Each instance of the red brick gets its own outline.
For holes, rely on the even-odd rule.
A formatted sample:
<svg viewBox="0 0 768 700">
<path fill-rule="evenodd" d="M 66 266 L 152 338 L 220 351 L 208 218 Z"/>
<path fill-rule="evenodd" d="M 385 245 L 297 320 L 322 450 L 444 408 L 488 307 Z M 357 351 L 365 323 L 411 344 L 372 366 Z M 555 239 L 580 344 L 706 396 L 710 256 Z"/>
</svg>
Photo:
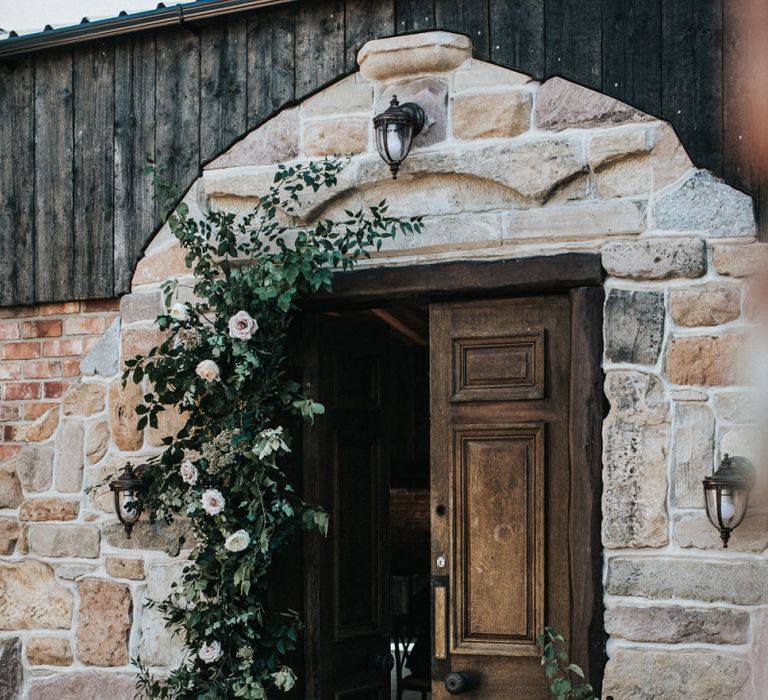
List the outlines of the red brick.
<svg viewBox="0 0 768 700">
<path fill-rule="evenodd" d="M 119 311 L 119 299 L 97 299 L 95 300 L 87 300 L 82 303 L 84 312 Z"/>
<path fill-rule="evenodd" d="M 76 313 L 80 310 L 80 304 L 79 300 L 74 302 L 64 302 L 44 304 L 40 305 L 39 310 L 39 315 L 43 316 L 54 315 L 60 315 Z"/>
<path fill-rule="evenodd" d="M 63 360 L 63 376 L 68 377 L 80 376 L 80 360 L 78 359 Z"/>
<path fill-rule="evenodd" d="M 79 355 L 83 355 L 83 343 L 82 339 L 63 339 L 59 340 L 49 340 L 43 342 L 42 351 L 43 357 L 58 357 Z"/>
<path fill-rule="evenodd" d="M 12 307 L 0 308 L 0 319 L 21 318 L 36 316 L 38 313 L 38 306 L 23 306 L 21 307 Z"/>
<path fill-rule="evenodd" d="M 62 362 L 57 360 L 38 360 L 24 363 L 23 368 L 23 375 L 25 379 L 44 379 L 62 376 Z"/>
<path fill-rule="evenodd" d="M 36 342 L 18 342 L 0 345 L 0 357 L 3 359 L 17 360 L 22 359 L 30 359 L 40 357 L 40 343 Z"/>
<path fill-rule="evenodd" d="M 2 396 L 4 400 L 28 400 L 41 398 L 41 383 L 22 382 L 16 383 L 7 382 L 2 385 Z"/>
<path fill-rule="evenodd" d="M 44 398 L 60 398 L 70 386 L 70 382 L 62 381 L 55 381 L 51 382 L 43 382 L 44 390 Z"/>
<path fill-rule="evenodd" d="M 21 445 L 6 445 L 0 444 L 0 461 L 3 461 L 9 459 L 17 454 L 21 451 Z"/>
<path fill-rule="evenodd" d="M 23 403 L 23 412 L 24 420 L 33 421 L 38 418 L 51 408 L 57 406 L 57 402 L 44 402 L 40 403 L 36 402 Z"/>
<path fill-rule="evenodd" d="M 0 340 L 11 340 L 20 338 L 19 324 L 15 321 L 7 321 L 3 322 L 0 322 Z"/>
<path fill-rule="evenodd" d="M 21 378 L 22 374 L 22 362 L 0 362 L 0 380 L 12 380 Z"/>
<path fill-rule="evenodd" d="M 22 327 L 22 336 L 25 338 L 39 338 L 58 337 L 62 335 L 62 323 L 60 320 L 50 319 L 48 320 L 42 320 L 23 322 Z"/>
<path fill-rule="evenodd" d="M 0 407 L 0 422 L 5 422 L 20 419 L 20 408 L 18 405 L 2 404 Z"/>
<path fill-rule="evenodd" d="M 23 438 L 23 426 L 19 425 L 6 425 L 3 430 L 3 438 L 5 442 L 20 442 Z"/>
<path fill-rule="evenodd" d="M 63 322 L 63 331 L 65 335 L 85 335 L 102 334 L 106 328 L 106 322 L 104 317 L 98 316 L 93 317 L 75 317 L 65 318 Z"/>
</svg>

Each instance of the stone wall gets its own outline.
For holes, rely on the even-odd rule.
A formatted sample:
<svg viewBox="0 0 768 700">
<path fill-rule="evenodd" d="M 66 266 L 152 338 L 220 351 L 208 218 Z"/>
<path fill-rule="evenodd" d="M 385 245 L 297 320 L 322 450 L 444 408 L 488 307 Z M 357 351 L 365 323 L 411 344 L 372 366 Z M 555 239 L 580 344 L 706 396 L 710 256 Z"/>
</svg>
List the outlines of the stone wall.
<svg viewBox="0 0 768 700">
<path fill-rule="evenodd" d="M 606 627 L 611 636 L 605 689 L 617 698 L 754 698 L 763 685 L 761 652 L 768 647 L 762 621 L 768 613 L 768 522 L 757 512 L 735 533 L 731 550 L 723 551 L 703 512 L 700 482 L 724 452 L 755 456 L 754 419 L 744 348 L 756 312 L 750 277 L 768 262 L 767 246 L 756 243 L 752 200 L 692 165 L 671 127 L 612 99 L 557 78 L 540 85 L 528 77 L 473 59 L 467 38 L 439 32 L 371 42 L 360 52 L 361 71 L 273 118 L 211 163 L 185 197 L 193 213 L 220 205 L 243 211 L 272 180 L 275 163 L 341 153 L 353 155 L 335 191 L 305 197 L 297 223 L 387 198 L 394 215 L 425 215 L 425 233 L 391 242 L 366 265 L 392 265 L 448 259 L 517 257 L 577 250 L 600 251 L 606 272 L 604 369 L 610 410 L 604 425 L 604 519 Z M 124 538 L 103 493 L 88 498 L 80 488 L 116 471 L 125 462 L 160 450 L 160 436 L 174 431 L 178 418 L 170 416 L 160 430 L 135 431 L 133 410 L 139 390 L 119 387 L 117 351 L 124 359 L 155 344 L 159 332 L 152 322 L 162 307 L 159 288 L 164 278 L 189 274 L 173 238 L 165 227 L 150 245 L 134 274 L 132 293 L 120 301 L 120 317 L 80 366 L 62 360 L 72 383 L 49 408 L 33 408 L 51 378 L 40 379 L 41 389 L 25 389 L 25 366 L 6 348 L 21 347 L 25 327 L 45 329 L 42 309 L 2 311 L 11 319 L 0 323 L 4 401 L 0 410 L 10 444 L 0 445 L 0 645 L 0 691 L 24 683 L 23 697 L 130 697 L 131 671 L 127 661 L 140 651 L 147 662 L 160 667 L 174 662 L 174 648 L 158 619 L 144 607 L 145 596 L 160 597 L 169 588 L 176 566 L 163 552 L 175 533 L 141 523 L 132 541 Z M 423 105 L 430 120 L 396 182 L 375 153 L 371 119 L 394 95 Z M 111 320 L 84 307 L 58 310 L 63 332 L 93 318 Z M 61 338 L 28 341 L 41 349 Z"/>
</svg>

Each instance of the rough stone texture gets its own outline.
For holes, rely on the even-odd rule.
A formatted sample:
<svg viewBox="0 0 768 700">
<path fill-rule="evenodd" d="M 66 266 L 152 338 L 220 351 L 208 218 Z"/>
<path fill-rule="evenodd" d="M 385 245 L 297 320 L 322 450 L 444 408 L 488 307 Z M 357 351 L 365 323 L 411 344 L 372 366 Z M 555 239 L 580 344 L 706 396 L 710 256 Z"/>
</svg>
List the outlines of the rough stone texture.
<svg viewBox="0 0 768 700">
<path fill-rule="evenodd" d="M 744 644 L 748 642 L 750 619 L 749 613 L 730 609 L 707 608 L 701 609 L 686 608 L 681 606 L 652 606 L 636 607 L 620 605 L 616 607 L 608 608 L 605 612 L 605 628 L 610 636 L 639 642 L 672 643 Z"/>
<path fill-rule="evenodd" d="M 504 240 L 526 238 L 581 238 L 628 234 L 640 232 L 645 226 L 643 211 L 634 202 L 606 202 L 604 203 L 576 204 L 561 206 L 549 205 L 541 208 L 519 209 L 512 210 L 504 218 Z"/>
<path fill-rule="evenodd" d="M 155 609 L 147 608 L 142 616 L 140 654 L 145 663 L 164 666 L 174 666 L 182 656 L 182 645 L 179 635 L 175 635 L 165 626 L 165 622 L 160 612 Z M 168 597 L 172 590 L 171 585 L 180 578 L 184 562 L 175 562 L 170 564 L 157 564 L 150 567 L 147 572 L 147 586 L 146 595 L 149 600 L 162 600 Z"/>
<path fill-rule="evenodd" d="M 46 564 L 34 560 L 12 563 L 0 562 L 0 630 L 49 629 L 69 629 L 72 621 L 73 597 L 71 592 L 55 580 L 53 569 Z"/>
<path fill-rule="evenodd" d="M 58 459 L 55 482 L 57 490 L 67 493 L 76 493 L 80 491 L 82 484 L 82 475 L 84 463 L 83 451 L 84 445 L 84 429 L 83 424 L 77 421 L 65 420 L 63 424 L 57 452 Z"/>
<path fill-rule="evenodd" d="M 661 292 L 650 292 L 610 289 L 606 297 L 604 325 L 605 343 L 605 356 L 609 361 L 651 365 L 656 363 L 660 354 L 664 335 L 665 319 L 664 296 Z"/>
<path fill-rule="evenodd" d="M 676 507 L 703 508 L 702 479 L 713 472 L 714 460 L 715 418 L 708 405 L 698 403 L 679 403 L 675 410 L 675 441 L 672 501 Z"/>
<path fill-rule="evenodd" d="M 670 124 L 662 123 L 655 129 L 652 148 L 653 187 L 654 191 L 658 191 L 672 184 L 681 178 L 692 169 L 693 165 L 688 155 Z"/>
<path fill-rule="evenodd" d="M 22 645 L 20 637 L 0 639 L 0 697 L 4 700 L 16 700 L 22 697 L 24 675 L 21 657 Z M 63 700 L 61 697 L 56 700 Z"/>
<path fill-rule="evenodd" d="M 390 85 L 383 89 L 377 99 L 374 109 L 376 113 L 382 112 L 389 107 L 392 97 L 396 96 L 401 104 L 408 102 L 414 102 L 420 105 L 425 113 L 425 123 L 421 133 L 414 137 L 413 149 L 436 144 L 446 140 L 448 133 L 448 81 L 430 77 L 407 81 Z"/>
<path fill-rule="evenodd" d="M 472 56 L 471 40 L 466 36 L 441 31 L 423 33 L 375 40 L 367 42 L 356 55 L 361 75 L 371 80 L 384 80 L 406 75 L 445 72 L 455 69 Z"/>
<path fill-rule="evenodd" d="M 363 79 L 358 74 L 353 74 L 331 85 L 302 103 L 301 109 L 303 118 L 310 118 L 322 116 L 337 115 L 343 113 L 353 113 L 370 112 L 373 101 L 373 84 Z M 274 158 L 267 160 L 263 164 L 270 164 L 284 162 L 279 158 Z"/>
<path fill-rule="evenodd" d="M 95 558 L 99 556 L 100 544 L 99 527 L 90 525 L 76 525 L 34 524 L 30 530 L 30 547 L 33 552 L 42 556 L 80 558 Z"/>
<path fill-rule="evenodd" d="M 67 638 L 47 637 L 33 637 L 27 640 L 26 651 L 27 662 L 32 665 L 44 665 L 67 666 L 73 663 L 73 656 L 70 642 Z"/>
<path fill-rule="evenodd" d="M 743 335 L 734 334 L 718 337 L 686 337 L 674 338 L 667 344 L 666 361 L 667 376 L 672 383 L 681 384 L 715 386 L 740 385 L 744 383 L 745 371 L 742 354 L 746 345 L 746 339 Z"/>
<path fill-rule="evenodd" d="M 715 269 L 719 274 L 740 278 L 751 276 L 764 271 L 768 265 L 768 243 L 754 243 L 747 245 L 713 245 L 713 261 Z"/>
<path fill-rule="evenodd" d="M 94 423 L 90 423 L 87 427 L 85 435 L 85 453 L 88 464 L 94 464 L 101 460 L 105 454 L 108 446 L 110 437 L 109 428 L 109 423 L 105 420 L 100 420 Z"/>
<path fill-rule="evenodd" d="M 611 405 L 612 410 L 621 413 L 640 415 L 646 416 L 649 422 L 662 423 L 666 421 L 669 410 L 669 403 L 664 395 L 664 388 L 659 378 L 654 375 L 632 370 L 614 370 L 607 373 L 605 384 L 605 393 Z"/>
<path fill-rule="evenodd" d="M 616 198 L 641 196 L 648 197 L 652 189 L 652 173 L 651 158 L 647 154 L 631 156 L 611 162 L 595 171 L 594 178 L 597 194 L 604 198 Z"/>
<path fill-rule="evenodd" d="M 165 336 L 161 331 L 154 327 L 138 327 L 135 326 L 124 329 L 121 335 L 121 359 L 123 363 L 128 359 L 132 359 L 137 355 L 146 355 L 149 351 L 163 342 Z"/>
<path fill-rule="evenodd" d="M 103 673 L 91 671 L 79 671 L 75 673 L 62 674 L 43 680 L 35 680 L 31 686 L 29 694 L 29 700 L 63 700 L 68 698 L 80 700 L 132 700 L 135 696 L 135 674 L 125 674 Z"/>
<path fill-rule="evenodd" d="M 132 286 L 162 282 L 168 279 L 192 274 L 191 269 L 186 266 L 186 252 L 175 242 L 170 246 L 142 258 L 137 264 L 132 281 Z"/>
<path fill-rule="evenodd" d="M 751 197 L 727 185 L 706 171 L 697 171 L 689 176 L 679 188 L 664 195 L 655 202 L 654 209 L 656 226 L 660 229 L 682 231 L 702 231 L 713 237 L 751 236 L 756 233 L 753 205 Z"/>
<path fill-rule="evenodd" d="M 590 138 L 588 145 L 588 164 L 594 171 L 630 156 L 646 154 L 650 151 L 649 138 L 649 131 L 645 128 L 629 129 L 621 128 L 598 134 Z"/>
<path fill-rule="evenodd" d="M 104 385 L 99 382 L 89 382 L 75 385 L 67 392 L 62 402 L 62 408 L 64 415 L 89 416 L 104 411 L 106 390 Z"/>
<path fill-rule="evenodd" d="M 109 327 L 82 361 L 80 365 L 82 375 L 100 375 L 106 377 L 113 377 L 118 372 L 119 350 L 119 342 L 121 322 L 119 316 L 112 321 Z"/>
<path fill-rule="evenodd" d="M 132 619 L 132 601 L 130 589 L 127 585 L 116 583 L 104 579 L 90 578 L 79 582 L 80 601 L 77 638 L 77 656 L 82 663 L 99 666 L 119 666 L 129 662 L 128 643 Z"/>
<path fill-rule="evenodd" d="M 106 570 L 108 575 L 115 578 L 122 578 L 134 580 L 143 580 L 145 576 L 144 569 L 144 562 L 140 559 L 131 559 L 109 556 L 106 560 Z"/>
<path fill-rule="evenodd" d="M 79 510 L 79 502 L 76 500 L 53 498 L 38 498 L 24 501 L 20 507 L 18 516 L 21 521 L 30 521 L 73 520 L 77 517 Z"/>
<path fill-rule="evenodd" d="M 170 525 L 158 522 L 152 523 L 142 520 L 135 525 L 131 538 L 127 539 L 123 526 L 118 522 L 109 523 L 103 527 L 103 537 L 110 546 L 122 549 L 138 550 L 142 549 L 167 551 L 176 545 L 180 536 L 186 532 L 187 527 L 182 521 L 175 521 Z"/>
<path fill-rule="evenodd" d="M 12 509 L 18 507 L 23 498 L 21 483 L 15 469 L 15 459 L 4 465 L 0 465 L 0 508 L 8 508 Z"/>
<path fill-rule="evenodd" d="M 489 88 L 512 87 L 520 86 L 528 83 L 532 80 L 531 76 L 513 71 L 482 61 L 473 59 L 463 64 L 455 73 L 453 86 L 454 92 L 475 91 Z"/>
<path fill-rule="evenodd" d="M 757 395 L 753 393 L 741 392 L 729 392 L 725 393 L 717 394 L 714 399 L 715 408 L 718 418 L 725 423 L 746 424 L 755 422 L 759 415 L 759 400 Z"/>
<path fill-rule="evenodd" d="M 752 426 L 738 429 L 731 428 L 720 432 L 719 459 L 725 454 L 747 457 L 758 469 L 758 477 L 762 476 L 766 470 L 762 466 L 766 464 L 766 432 L 759 427 Z M 764 479 L 758 479 L 757 486 L 759 487 Z M 763 483 L 763 486 L 768 487 L 768 483 Z"/>
<path fill-rule="evenodd" d="M 458 139 L 505 138 L 517 136 L 529 129 L 532 103 L 532 93 L 525 91 L 514 92 L 456 96 L 452 101 L 452 128 L 454 137 Z"/>
<path fill-rule="evenodd" d="M 287 162 L 296 158 L 299 152 L 299 108 L 294 108 L 283 111 L 241 139 L 225 153 L 207 165 L 206 169 L 226 168 L 253 165 L 264 165 Z"/>
<path fill-rule="evenodd" d="M 18 521 L 13 518 L 0 517 L 0 555 L 11 555 L 16 547 L 16 545 L 21 536 L 21 530 Z"/>
<path fill-rule="evenodd" d="M 62 579 L 70 581 L 74 581 L 84 576 L 92 575 L 97 569 L 96 565 L 77 563 L 69 563 L 67 564 L 59 564 L 55 566 L 55 571 L 57 576 Z"/>
<path fill-rule="evenodd" d="M 305 125 L 303 133 L 303 151 L 306 156 L 311 157 L 357 154 L 367 150 L 369 119 L 350 118 L 345 120 L 336 119 L 312 122 Z"/>
<path fill-rule="evenodd" d="M 674 520 L 674 539 L 679 546 L 686 549 L 693 548 L 697 549 L 722 551 L 722 542 L 718 533 L 710 523 L 705 512 L 695 512 L 677 513 Z M 744 521 L 733 534 L 728 545 L 728 551 L 763 553 L 768 547 L 768 516 L 748 514 Z"/>
<path fill-rule="evenodd" d="M 619 649 L 611 658 L 606 668 L 603 686 L 603 692 L 606 697 L 611 695 L 617 700 L 656 700 L 722 698 L 733 700 L 753 700 L 749 687 L 750 669 L 748 661 L 744 658 L 717 654 L 704 650 L 678 652 L 658 651 L 641 651 L 630 649 Z"/>
<path fill-rule="evenodd" d="M 137 422 L 139 418 L 135 410 L 138 404 L 142 403 L 142 393 L 141 386 L 129 380 L 123 388 L 121 379 L 116 379 L 109 385 L 109 408 L 112 440 L 119 450 L 130 452 L 140 449 L 144 439 L 143 431 L 137 430 Z"/>
<path fill-rule="evenodd" d="M 475 215 L 468 217 L 442 217 L 431 220 L 427 219 L 423 221 L 424 228 L 420 234 L 399 234 L 393 239 L 385 239 L 381 251 L 389 255 L 399 251 L 410 254 L 414 252 L 423 253 L 430 251 L 449 250 L 455 249 L 459 240 L 463 249 L 479 248 L 502 243 L 501 221 L 497 215 Z"/>
<path fill-rule="evenodd" d="M 27 442 L 41 442 L 46 440 L 52 436 L 58 425 L 59 421 L 59 412 L 58 407 L 48 410 L 31 424 L 23 428 L 21 439 Z"/>
<path fill-rule="evenodd" d="M 28 446 L 23 449 L 12 461 L 24 490 L 28 492 L 39 492 L 47 490 L 51 486 L 52 477 L 54 450 L 49 447 Z"/>
<path fill-rule="evenodd" d="M 708 284 L 703 286 L 686 289 L 673 289 L 670 294 L 670 307 L 672 318 L 678 325 L 686 327 L 713 326 L 736 320 L 740 314 L 741 291 L 738 286 L 727 284 Z"/>
<path fill-rule="evenodd" d="M 580 128 L 603 127 L 631 122 L 649 121 L 653 118 L 628 105 L 608 96 L 575 84 L 559 77 L 549 79 L 543 84 L 537 96 L 535 121 L 538 128 L 551 131 L 559 131 L 570 128 Z"/>
<path fill-rule="evenodd" d="M 701 277 L 706 271 L 706 247 L 703 240 L 696 238 L 677 238 L 675 239 L 653 239 L 630 241 L 610 241 L 602 249 L 603 266 L 610 275 L 623 278 L 643 280 L 660 280 L 678 277 L 691 278 Z"/>
<path fill-rule="evenodd" d="M 763 604 L 768 602 L 768 562 L 761 560 L 723 560 L 715 562 L 687 557 L 683 559 L 663 558 L 646 558 L 617 557 L 609 560 L 606 590 L 610 595 L 635 596 L 656 599 L 680 598 L 708 602 L 723 602 L 745 605 Z"/>
<path fill-rule="evenodd" d="M 124 295 L 120 301 L 120 312 L 123 324 L 126 324 L 143 321 L 154 321 L 163 311 L 163 305 L 161 293 L 158 289 L 154 291 L 142 292 Z"/>
</svg>

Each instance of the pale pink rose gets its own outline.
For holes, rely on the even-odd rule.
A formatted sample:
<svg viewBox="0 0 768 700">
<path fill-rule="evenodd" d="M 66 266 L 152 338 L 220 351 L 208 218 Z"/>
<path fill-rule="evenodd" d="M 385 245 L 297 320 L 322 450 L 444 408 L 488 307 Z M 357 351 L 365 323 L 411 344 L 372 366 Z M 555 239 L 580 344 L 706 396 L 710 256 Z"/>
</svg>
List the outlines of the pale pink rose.
<svg viewBox="0 0 768 700">
<path fill-rule="evenodd" d="M 180 474 L 184 482 L 193 486 L 197 483 L 199 472 L 195 465 L 189 461 L 182 462 L 180 469 Z"/>
<path fill-rule="evenodd" d="M 206 381 L 210 382 L 217 381 L 220 376 L 220 370 L 217 364 L 212 360 L 203 360 L 196 366 L 196 374 Z"/>
<path fill-rule="evenodd" d="M 217 515 L 222 511 L 225 505 L 225 499 L 219 490 L 213 489 L 209 489 L 204 492 L 202 496 L 202 505 L 207 514 L 212 515 Z"/>
<path fill-rule="evenodd" d="M 230 337 L 241 340 L 250 340 L 258 328 L 257 322 L 245 311 L 241 310 L 231 317 L 228 323 L 229 333 Z"/>
<path fill-rule="evenodd" d="M 198 653 L 199 658 L 205 663 L 210 664 L 215 662 L 221 658 L 223 652 L 222 651 L 221 645 L 216 639 L 210 643 L 204 643 L 201 647 Z"/>
</svg>

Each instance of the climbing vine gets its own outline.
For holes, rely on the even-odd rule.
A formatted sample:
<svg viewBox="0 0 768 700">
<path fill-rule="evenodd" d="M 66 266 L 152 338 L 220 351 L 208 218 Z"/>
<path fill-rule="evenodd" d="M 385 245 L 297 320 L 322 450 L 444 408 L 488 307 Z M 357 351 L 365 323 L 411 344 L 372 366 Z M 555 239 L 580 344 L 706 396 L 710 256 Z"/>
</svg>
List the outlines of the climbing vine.
<svg viewBox="0 0 768 700">
<path fill-rule="evenodd" d="M 301 622 L 297 611 L 272 609 L 268 601 L 268 575 L 274 555 L 291 544 L 302 530 L 328 531 L 328 516 L 320 507 L 302 502 L 280 466 L 292 444 L 285 422 L 292 414 L 310 422 L 325 409 L 286 375 L 287 334 L 301 298 L 331 287 L 334 270 L 351 268 L 389 237 L 422 230 L 420 217 L 402 220 L 387 216 L 387 203 L 347 212 L 341 221 L 326 219 L 295 227 L 303 195 L 335 186 L 343 160 L 328 159 L 303 166 L 278 166 L 272 187 L 244 217 L 215 209 L 196 220 L 182 202 L 169 218 L 170 228 L 184 249 L 195 280 L 190 290 L 171 279 L 163 285 L 167 310 L 156 322 L 166 334 L 163 342 L 143 356 L 127 360 L 123 379 L 145 386 L 143 401 L 137 408 L 139 429 L 157 426 L 162 411 L 179 411 L 185 420 L 177 435 L 164 438 L 165 448 L 145 472 L 145 505 L 154 519 L 184 519 L 189 526 L 176 551 L 191 548 L 180 579 L 168 599 L 150 602 L 183 640 L 184 660 L 166 677 L 156 678 L 139 658 L 138 692 L 150 698 L 267 698 L 293 687 L 297 674 L 285 664 L 285 655 L 297 645 Z M 161 174 L 155 171 L 155 181 L 163 190 Z"/>
</svg>

